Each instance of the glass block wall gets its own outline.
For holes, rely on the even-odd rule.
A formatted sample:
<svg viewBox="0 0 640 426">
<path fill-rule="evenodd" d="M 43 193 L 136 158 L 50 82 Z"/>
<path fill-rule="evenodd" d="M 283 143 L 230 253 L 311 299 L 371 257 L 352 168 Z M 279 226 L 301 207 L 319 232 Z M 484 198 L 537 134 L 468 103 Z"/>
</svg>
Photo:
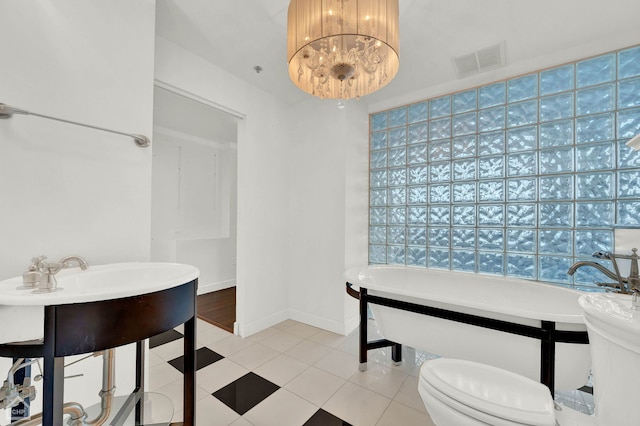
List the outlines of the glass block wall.
<svg viewBox="0 0 640 426">
<path fill-rule="evenodd" d="M 403 264 L 441 269 L 511 276 L 581 287 L 607 279 L 593 268 L 581 268 L 573 278 L 565 273 L 575 260 L 587 259 L 597 250 L 613 250 L 613 225 L 640 226 L 640 154 L 625 146 L 625 142 L 640 131 L 640 45 L 489 85 L 479 87 L 370 115 L 370 190 L 369 263 L 374 264 Z"/>
</svg>

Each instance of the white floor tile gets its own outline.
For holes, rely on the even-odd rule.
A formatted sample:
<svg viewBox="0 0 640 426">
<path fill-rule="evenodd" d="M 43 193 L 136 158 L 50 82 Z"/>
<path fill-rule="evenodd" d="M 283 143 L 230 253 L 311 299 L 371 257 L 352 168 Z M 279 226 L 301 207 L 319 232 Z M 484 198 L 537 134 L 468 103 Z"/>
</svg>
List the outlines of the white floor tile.
<svg viewBox="0 0 640 426">
<path fill-rule="evenodd" d="M 197 385 L 212 393 L 218 390 L 248 373 L 250 371 L 230 360 L 225 358 L 218 361 L 208 366 L 198 370 L 196 380 Z"/>
<path fill-rule="evenodd" d="M 280 330 L 274 327 L 270 327 L 252 335 L 248 337 L 247 338 L 247 339 L 255 342 L 259 342 L 267 338 L 280 331 Z"/>
<path fill-rule="evenodd" d="M 165 361 L 169 361 L 178 357 L 182 356 L 184 353 L 184 343 L 183 339 L 178 339 L 162 345 L 156 347 L 150 350 Z"/>
<path fill-rule="evenodd" d="M 245 349 L 235 352 L 228 356 L 229 359 L 237 363 L 250 370 L 252 370 L 256 368 L 279 355 L 280 353 L 259 343 L 255 343 Z"/>
<path fill-rule="evenodd" d="M 350 379 L 351 382 L 380 394 L 392 400 L 408 376 L 400 371 L 379 364 L 371 363 L 365 372 L 356 371 Z"/>
<path fill-rule="evenodd" d="M 289 319 L 286 320 L 281 322 L 273 326 L 273 328 L 275 328 L 279 330 L 285 330 L 295 325 L 300 324 L 299 322 Z"/>
<path fill-rule="evenodd" d="M 335 348 L 354 355 L 359 355 L 359 338 L 357 333 L 352 333 L 340 344 Z"/>
<path fill-rule="evenodd" d="M 293 334 L 306 339 L 320 332 L 320 329 L 303 323 L 298 323 L 286 329 L 285 331 L 291 334 Z"/>
<path fill-rule="evenodd" d="M 230 335 L 221 339 L 215 341 L 206 346 L 223 356 L 227 357 L 232 354 L 241 350 L 245 349 L 254 344 L 254 342 L 247 340 L 235 335 Z"/>
<path fill-rule="evenodd" d="M 347 337 L 343 335 L 338 334 L 324 330 L 321 330 L 320 332 L 310 337 L 309 340 L 334 348 L 342 344 L 346 341 Z"/>
<path fill-rule="evenodd" d="M 148 390 L 153 391 L 175 381 L 179 380 L 184 376 L 180 372 L 168 363 L 163 363 L 149 368 L 149 375 Z"/>
<path fill-rule="evenodd" d="M 338 350 L 331 350 L 330 352 L 314 364 L 314 366 L 345 379 L 346 380 L 350 379 L 353 374 L 358 370 L 358 357 Z"/>
<path fill-rule="evenodd" d="M 240 417 L 240 418 L 228 426 L 257 426 L 255 425 L 254 425 L 247 420 L 242 417 Z"/>
<path fill-rule="evenodd" d="M 210 395 L 206 395 L 203 399 L 197 401 L 196 410 L 196 424 L 204 426 L 227 426 L 234 423 L 236 420 L 240 419 L 240 415 L 231 409 L 214 397 Z M 174 422 L 183 420 L 183 412 L 181 411 L 174 414 Z"/>
<path fill-rule="evenodd" d="M 349 382 L 348 382 L 321 407 L 325 410 L 345 421 L 357 426 L 372 426 L 376 424 L 390 403 L 391 401 L 387 398 Z"/>
<path fill-rule="evenodd" d="M 314 367 L 310 367 L 288 383 L 285 388 L 295 393 L 310 402 L 318 406 L 322 406 L 327 401 L 346 383 L 346 380 Z"/>
<path fill-rule="evenodd" d="M 297 376 L 309 367 L 309 365 L 284 354 L 281 354 L 255 369 L 254 372 L 264 378 L 282 387 L 288 383 Z"/>
<path fill-rule="evenodd" d="M 285 354 L 297 359 L 308 364 L 312 364 L 316 362 L 330 351 L 331 351 L 331 348 L 311 340 L 304 340 L 284 352 Z"/>
<path fill-rule="evenodd" d="M 232 333 L 227 332 L 227 331 L 199 319 L 197 327 L 197 338 L 198 346 L 207 346 L 214 341 L 219 340 L 232 335 Z"/>
<path fill-rule="evenodd" d="M 154 392 L 158 393 L 167 397 L 172 401 L 174 413 L 183 412 L 183 379 L 178 380 L 170 383 L 162 387 L 155 389 Z M 209 393 L 200 386 L 196 386 L 196 402 L 206 397 Z"/>
<path fill-rule="evenodd" d="M 280 352 L 284 352 L 302 341 L 303 338 L 289 333 L 285 331 L 279 331 L 275 333 L 268 338 L 261 341 L 260 343 L 270 348 Z"/>
<path fill-rule="evenodd" d="M 418 411 L 394 401 L 392 401 L 380 419 L 375 426 L 435 426 L 429 415 L 423 412 Z"/>
<path fill-rule="evenodd" d="M 395 401 L 405 405 L 422 412 L 427 413 L 427 411 L 421 398 L 418 391 L 418 378 L 413 376 L 409 376 L 402 385 L 398 391 L 393 399 Z"/>
<path fill-rule="evenodd" d="M 148 353 L 147 360 L 150 367 L 151 367 L 164 363 L 166 363 L 166 361 L 158 355 L 156 354 L 154 350 L 149 350 Z"/>
<path fill-rule="evenodd" d="M 250 422 L 256 425 L 265 426 L 299 426 L 303 424 L 317 411 L 318 407 L 306 401 L 293 393 L 281 388 L 243 415 L 243 417 Z"/>
</svg>

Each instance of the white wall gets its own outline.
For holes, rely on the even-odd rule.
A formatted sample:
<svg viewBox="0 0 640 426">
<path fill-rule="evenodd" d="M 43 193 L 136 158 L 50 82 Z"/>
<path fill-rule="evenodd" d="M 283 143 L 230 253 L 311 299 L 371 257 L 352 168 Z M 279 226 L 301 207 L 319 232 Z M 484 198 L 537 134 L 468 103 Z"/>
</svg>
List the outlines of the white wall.
<svg viewBox="0 0 640 426">
<path fill-rule="evenodd" d="M 338 109 L 336 100 L 311 99 L 290 109 L 291 128 L 290 203 L 289 237 L 290 251 L 290 269 L 289 273 L 291 318 L 339 333 L 348 333 L 354 326 L 353 318 L 357 315 L 357 303 L 346 294 L 343 273 L 346 267 L 366 263 L 367 207 L 368 203 L 367 154 L 368 141 L 367 126 L 368 118 L 365 105 L 356 101 L 348 102 L 346 109 Z M 361 176 L 365 176 L 365 187 L 361 185 Z M 366 238 L 362 246 L 362 234 Z"/>
<path fill-rule="evenodd" d="M 129 138 L 50 121 L 32 116 L 16 116 L 0 122 L 0 280 L 22 274 L 33 256 L 46 253 L 53 260 L 69 254 L 83 255 L 91 265 L 121 261 L 147 260 L 149 256 L 149 220 L 151 173 L 151 150 L 138 148 Z M 87 2 L 83 0 L 31 1 L 0 1 L 0 27 L 8 38 L 0 47 L 0 102 L 37 112 L 127 132 L 150 135 L 152 130 L 154 1 L 107 0 Z M 87 376 L 67 382 L 65 398 L 87 404 L 98 401 L 101 361 L 97 358 L 78 365 Z M 131 350 L 119 353 L 118 394 L 128 393 L 133 386 Z"/>
<path fill-rule="evenodd" d="M 345 231 L 344 240 L 345 250 L 344 269 L 366 265 L 368 261 L 368 231 L 369 209 L 369 117 L 367 111 L 367 105 L 361 102 L 351 101 L 347 103 L 347 123 L 344 139 L 346 152 L 345 201 Z M 347 332 L 355 328 L 359 321 L 358 301 L 350 297 L 345 298 L 344 321 Z"/>
<path fill-rule="evenodd" d="M 288 318 L 288 245 L 286 236 L 288 231 L 287 212 L 289 192 L 288 169 L 288 119 L 285 106 L 274 97 L 250 85 L 175 44 L 161 37 L 156 37 L 156 79 L 169 87 L 174 87 L 202 98 L 211 104 L 217 104 L 244 118 L 238 122 L 238 175 L 237 226 L 238 230 L 237 249 L 237 300 L 236 327 L 239 334 L 245 336 L 254 333 Z"/>
<path fill-rule="evenodd" d="M 639 40 L 637 27 L 631 28 L 611 28 L 607 37 L 602 37 L 595 41 L 591 40 L 587 43 L 579 44 L 567 49 L 544 55 L 514 64 L 510 64 L 507 56 L 507 66 L 476 75 L 435 86 L 425 87 L 416 87 L 414 91 L 404 95 L 388 98 L 383 101 L 369 104 L 369 112 L 376 112 L 458 91 L 507 79 L 570 62 L 579 60 L 604 53 L 638 44 Z"/>
</svg>

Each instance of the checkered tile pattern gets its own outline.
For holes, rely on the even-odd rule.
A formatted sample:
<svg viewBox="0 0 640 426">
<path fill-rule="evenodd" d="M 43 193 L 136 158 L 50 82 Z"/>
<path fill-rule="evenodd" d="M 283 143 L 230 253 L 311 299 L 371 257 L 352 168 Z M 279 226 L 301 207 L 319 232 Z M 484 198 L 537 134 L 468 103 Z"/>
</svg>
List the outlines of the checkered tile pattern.
<svg viewBox="0 0 640 426">
<path fill-rule="evenodd" d="M 346 337 L 290 320 L 243 339 L 198 319 L 197 330 L 197 366 L 196 419 L 198 426 L 302 426 L 348 426 L 434 426 L 418 393 L 418 375 L 421 364 L 432 355 L 403 346 L 403 364 L 394 367 L 390 355 L 390 347 L 369 351 L 368 368 L 366 372 L 358 372 L 358 336 L 357 331 Z M 166 395 L 174 402 L 174 425 L 180 425 L 182 418 L 182 329 L 176 329 L 150 339 L 150 391 Z M 587 413 L 593 413 L 593 396 L 581 392 L 556 392 L 556 402 Z M 370 339 L 380 338 L 374 320 L 369 320 Z"/>
<path fill-rule="evenodd" d="M 426 356 L 409 348 L 405 349 L 405 361 L 402 366 L 393 366 L 388 348 L 370 352 L 367 372 L 358 372 L 357 334 L 342 336 L 290 320 L 284 322 L 245 339 L 226 332 L 198 319 L 197 330 L 196 420 L 198 425 L 273 426 L 417 425 L 428 426 L 433 425 L 417 392 L 417 376 L 420 365 Z M 174 407 L 174 425 L 180 425 L 182 420 L 182 330 L 178 328 L 150 339 L 150 355 L 149 390 L 167 395 L 172 399 Z"/>
</svg>

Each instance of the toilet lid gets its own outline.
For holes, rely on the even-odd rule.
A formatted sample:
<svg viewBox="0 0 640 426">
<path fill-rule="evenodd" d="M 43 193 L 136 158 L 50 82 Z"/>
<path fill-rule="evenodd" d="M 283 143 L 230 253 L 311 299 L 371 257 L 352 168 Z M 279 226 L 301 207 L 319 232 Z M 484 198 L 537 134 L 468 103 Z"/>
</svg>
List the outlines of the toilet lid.
<svg viewBox="0 0 640 426">
<path fill-rule="evenodd" d="M 552 398 L 547 387 L 530 379 L 511 372 L 483 364 L 462 360 L 440 358 L 426 361 L 421 369 L 421 379 L 446 396 L 475 410 L 480 411 L 492 416 L 529 425 L 555 425 L 555 417 Z"/>
</svg>

